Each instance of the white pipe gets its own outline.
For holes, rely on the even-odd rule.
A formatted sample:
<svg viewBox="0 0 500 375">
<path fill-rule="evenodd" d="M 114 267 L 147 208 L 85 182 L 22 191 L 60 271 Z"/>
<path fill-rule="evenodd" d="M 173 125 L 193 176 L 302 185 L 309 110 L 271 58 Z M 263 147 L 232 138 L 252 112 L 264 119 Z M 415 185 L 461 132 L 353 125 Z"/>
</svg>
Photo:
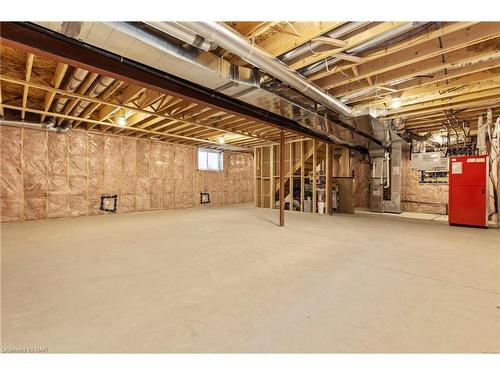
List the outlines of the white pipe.
<svg viewBox="0 0 500 375">
<path fill-rule="evenodd" d="M 387 172 L 386 182 L 384 186 L 384 188 L 389 188 L 390 186 L 390 174 L 391 176 L 390 167 L 390 157 L 388 153 L 386 153 L 386 174 Z"/>
<path fill-rule="evenodd" d="M 66 130 L 60 131 L 62 130 L 57 130 L 57 128 L 44 128 L 42 124 L 43 123 L 37 122 L 19 121 L 15 120 L 10 120 L 0 119 L 0 125 L 3 126 L 7 126 L 24 128 L 36 130 L 44 130 L 52 132 L 65 132 L 70 130 Z"/>
<path fill-rule="evenodd" d="M 170 35 L 182 41 L 200 49 L 205 51 L 209 51 L 218 48 L 216 44 L 206 40 L 206 39 L 193 33 L 189 30 L 182 26 L 171 22 L 143 22 L 146 24 L 162 32 Z"/>
<path fill-rule="evenodd" d="M 229 27 L 223 24 L 215 22 L 177 22 L 181 25 L 211 41 L 228 51 L 242 58 L 246 61 L 296 89 L 315 101 L 340 114 L 348 117 L 352 117 L 352 109 L 337 99 L 332 97 L 315 84 L 263 49 L 252 43 Z"/>
</svg>

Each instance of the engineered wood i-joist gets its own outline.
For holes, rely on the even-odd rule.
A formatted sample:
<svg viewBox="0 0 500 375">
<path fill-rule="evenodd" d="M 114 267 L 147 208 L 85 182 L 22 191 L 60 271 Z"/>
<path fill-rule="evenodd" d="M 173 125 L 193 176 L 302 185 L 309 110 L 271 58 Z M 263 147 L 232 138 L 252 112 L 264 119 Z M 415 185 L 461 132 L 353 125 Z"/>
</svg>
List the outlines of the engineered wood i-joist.
<svg viewBox="0 0 500 375">
<path fill-rule="evenodd" d="M 28 83 L 29 82 L 31 78 L 33 65 L 34 58 L 34 54 L 30 53 L 28 53 L 26 57 L 25 74 L 25 79 Z M 22 108 L 26 108 L 27 104 L 28 94 L 29 88 L 28 86 L 24 86 L 23 90 L 22 103 Z M 21 117 L 24 121 L 25 117 L 25 110 L 23 109 L 21 112 Z"/>
<path fill-rule="evenodd" d="M 58 62 L 56 67 L 52 83 L 54 88 L 57 89 L 59 88 L 62 82 L 66 72 L 68 68 L 67 64 L 62 63 Z M 44 110 L 49 111 L 55 96 L 57 92 L 51 91 L 47 91 L 45 95 L 44 106 Z M 42 113 L 40 120 L 42 123 L 44 120 L 46 115 Z"/>
<path fill-rule="evenodd" d="M 45 90 L 53 94 L 58 94 L 67 97 L 73 98 L 75 102 L 70 104 L 72 109 L 76 104 L 76 100 L 81 100 L 104 106 L 99 111 L 99 123 L 94 123 L 87 127 L 87 130 L 93 130 L 97 124 L 105 124 L 105 120 L 115 113 L 120 110 L 141 113 L 145 115 L 175 122 L 181 122 L 186 124 L 190 124 L 213 130 L 218 132 L 235 134 L 244 136 L 248 138 L 259 139 L 266 139 L 247 134 L 240 131 L 234 131 L 213 126 L 195 123 L 186 121 L 152 111 L 138 108 L 131 105 L 127 102 L 122 100 L 122 104 L 110 102 L 107 98 L 117 87 L 113 85 L 103 94 L 102 98 L 91 98 L 79 93 L 71 93 L 54 87 L 54 88 L 44 85 L 16 79 L 9 77 L 0 77 L 0 79 L 7 82 L 21 85 L 25 87 L 33 87 L 38 89 Z M 85 121 L 85 119 L 81 119 L 75 123 L 75 126 Z M 159 126 L 152 131 L 157 131 L 161 129 Z M 87 114 L 90 115 L 93 111 Z M 245 120 L 237 120 L 240 121 L 247 121 Z"/>
</svg>

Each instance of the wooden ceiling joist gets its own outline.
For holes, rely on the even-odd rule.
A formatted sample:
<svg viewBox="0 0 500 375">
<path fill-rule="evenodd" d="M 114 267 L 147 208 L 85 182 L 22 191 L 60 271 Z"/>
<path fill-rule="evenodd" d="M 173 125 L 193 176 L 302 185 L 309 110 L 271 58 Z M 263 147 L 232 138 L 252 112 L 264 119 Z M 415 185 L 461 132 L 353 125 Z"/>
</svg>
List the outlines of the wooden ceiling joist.
<svg viewBox="0 0 500 375">
<path fill-rule="evenodd" d="M 140 86 L 146 90 L 150 90 L 177 97 L 190 102 L 216 108 L 239 117 L 261 122 L 273 127 L 282 128 L 328 142 L 329 138 L 303 126 L 294 121 L 233 98 L 215 92 L 211 90 L 173 76 L 165 72 L 158 71 L 154 68 L 142 66 L 134 63 L 126 58 L 108 53 L 104 53 L 99 49 L 74 39 L 63 36 L 55 37 L 44 28 L 35 24 L 3 22 L 0 40 L 3 46 L 12 47 L 36 54 L 44 58 L 51 59 L 88 70 L 112 78 L 123 81 L 130 85 Z"/>
<path fill-rule="evenodd" d="M 30 81 L 32 72 L 34 58 L 34 54 L 30 53 L 27 53 L 26 59 L 25 72 L 25 79 L 28 83 Z M 29 86 L 24 86 L 23 89 L 22 103 L 22 107 L 25 108 L 27 105 Z M 25 117 L 25 112 L 23 109 L 21 113 L 21 117 L 24 121 Z"/>
<path fill-rule="evenodd" d="M 357 70 L 360 74 L 356 77 L 347 77 L 340 73 L 333 74 L 326 78 L 314 82 L 327 90 L 345 85 L 349 85 L 348 90 L 340 91 L 335 91 L 335 95 L 344 95 L 367 86 L 361 82 L 357 84 L 359 80 L 363 78 L 376 76 L 378 85 L 382 85 L 391 80 L 403 75 L 393 71 L 402 68 L 418 69 L 420 64 L 429 66 L 425 63 L 433 58 L 436 59 L 431 61 L 433 67 L 443 65 L 441 58 L 441 54 L 446 54 L 446 62 L 450 64 L 449 60 L 457 57 L 455 57 L 457 51 L 462 51 L 461 57 L 469 57 L 472 55 L 467 47 L 476 44 L 492 39 L 498 38 L 500 34 L 498 26 L 487 23 L 476 25 L 442 37 L 443 43 L 443 48 L 439 47 L 435 40 L 407 49 L 358 65 Z M 413 75 L 425 74 L 420 72 Z M 447 55 L 451 55 L 449 59 Z"/>
<path fill-rule="evenodd" d="M 68 68 L 68 64 L 61 63 L 57 63 L 52 82 L 54 88 L 57 89 L 59 88 L 62 82 L 66 72 Z M 44 111 L 49 111 L 55 96 L 57 92 L 51 91 L 47 91 L 45 96 L 44 105 Z M 45 113 L 41 117 L 41 121 L 45 121 Z"/>
</svg>

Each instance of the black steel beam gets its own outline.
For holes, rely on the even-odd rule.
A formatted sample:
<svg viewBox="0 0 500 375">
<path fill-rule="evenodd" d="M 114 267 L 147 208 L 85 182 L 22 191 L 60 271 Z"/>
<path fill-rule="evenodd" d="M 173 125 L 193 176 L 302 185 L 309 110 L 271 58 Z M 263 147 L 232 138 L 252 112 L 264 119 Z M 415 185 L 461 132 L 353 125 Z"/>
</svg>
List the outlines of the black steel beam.
<svg viewBox="0 0 500 375">
<path fill-rule="evenodd" d="M 61 61 L 70 65 L 79 67 L 123 81 L 219 109 L 225 112 L 230 113 L 297 133 L 325 142 L 332 143 L 331 139 L 324 135 L 302 126 L 298 122 L 273 113 L 189 81 L 91 45 L 85 43 L 29 22 L 0 22 L 0 42 L 5 45 L 31 52 L 38 55 Z"/>
</svg>

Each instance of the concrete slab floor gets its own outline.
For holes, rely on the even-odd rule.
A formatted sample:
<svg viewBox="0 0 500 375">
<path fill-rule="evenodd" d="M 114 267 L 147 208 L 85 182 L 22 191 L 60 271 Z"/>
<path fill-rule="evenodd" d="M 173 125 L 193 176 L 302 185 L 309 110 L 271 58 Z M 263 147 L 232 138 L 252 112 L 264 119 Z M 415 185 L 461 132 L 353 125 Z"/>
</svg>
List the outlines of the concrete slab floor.
<svg viewBox="0 0 500 375">
<path fill-rule="evenodd" d="M 443 222 L 364 214 L 328 216 L 287 212 L 285 228 L 276 227 L 277 211 L 244 207 L 177 210 L 42 221 L 2 225 L 2 347 L 42 346 L 53 352 L 423 352 L 500 352 L 500 247 L 498 230 L 451 227 Z"/>
</svg>

